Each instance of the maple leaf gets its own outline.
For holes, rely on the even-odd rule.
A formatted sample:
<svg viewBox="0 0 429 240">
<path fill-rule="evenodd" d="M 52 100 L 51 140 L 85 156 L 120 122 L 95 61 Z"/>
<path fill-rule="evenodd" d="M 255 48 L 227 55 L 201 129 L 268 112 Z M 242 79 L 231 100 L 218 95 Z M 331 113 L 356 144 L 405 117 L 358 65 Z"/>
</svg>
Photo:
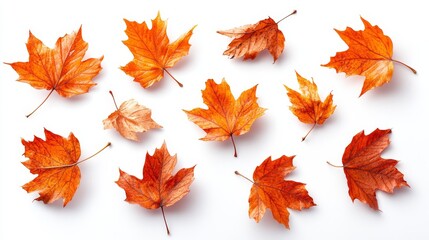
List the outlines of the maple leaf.
<svg viewBox="0 0 429 240">
<path fill-rule="evenodd" d="M 129 38 L 123 42 L 129 49 L 135 58 L 125 66 L 120 68 L 128 75 L 134 77 L 134 81 L 139 82 L 143 88 L 147 88 L 151 86 L 162 79 L 164 75 L 164 71 L 178 83 L 181 88 L 183 86 L 166 68 L 172 68 L 180 59 L 188 54 L 191 45 L 188 42 L 196 25 L 171 44 L 166 33 L 167 28 L 166 21 L 162 20 L 159 11 L 157 17 L 152 22 L 152 29 L 149 29 L 145 21 L 140 24 L 134 21 L 124 20 L 127 26 L 125 32 Z"/>
<path fill-rule="evenodd" d="M 184 110 L 187 115 L 189 120 L 193 122 L 201 128 L 208 134 L 200 140 L 209 141 L 223 141 L 229 138 L 231 138 L 234 148 L 234 156 L 237 157 L 237 153 L 233 135 L 238 136 L 247 133 L 250 129 L 255 120 L 264 114 L 265 108 L 261 108 L 257 103 L 256 91 L 257 85 L 241 93 L 240 97 L 236 101 L 232 94 L 228 84 L 224 78 L 220 84 L 216 84 L 213 79 L 206 80 L 206 88 L 202 92 L 203 101 L 208 107 L 208 109 L 196 108 L 190 111 Z"/>
<path fill-rule="evenodd" d="M 107 119 L 103 120 L 104 129 L 114 128 L 124 137 L 131 140 L 138 141 L 137 132 L 145 132 L 151 129 L 156 128 L 163 128 L 151 118 L 151 111 L 150 109 L 138 104 L 134 99 L 131 99 L 122 103 L 119 108 L 118 108 L 114 97 L 112 91 L 109 91 L 113 99 L 116 109 L 117 110 L 109 115 Z"/>
<path fill-rule="evenodd" d="M 27 115 L 27 117 L 31 116 L 49 97 L 55 90 L 60 96 L 68 98 L 77 95 L 87 93 L 92 86 L 97 85 L 92 80 L 101 70 L 101 63 L 103 56 L 99 58 L 90 58 L 83 61 L 82 60 L 88 48 L 88 44 L 82 39 L 82 28 L 80 27 L 77 33 L 67 34 L 63 37 L 58 38 L 55 48 L 51 49 L 46 46 L 30 32 L 27 44 L 27 48 L 29 55 L 29 62 L 23 62 L 8 63 L 19 75 L 18 81 L 30 84 L 33 88 L 51 90 L 44 100 L 34 111 Z"/>
<path fill-rule="evenodd" d="M 239 58 L 244 56 L 243 60 L 254 59 L 259 53 L 265 49 L 267 49 L 273 57 L 274 61 L 275 62 L 283 51 L 285 43 L 285 38 L 282 32 L 278 28 L 278 23 L 291 15 L 296 14 L 296 10 L 276 23 L 271 17 L 264 19 L 255 24 L 246 25 L 228 30 L 221 31 L 217 31 L 217 33 L 233 38 L 227 49 L 223 54 L 228 56 L 231 58 Z"/>
<path fill-rule="evenodd" d="M 318 124 L 320 125 L 324 123 L 326 119 L 330 117 L 334 112 L 336 107 L 333 103 L 333 95 L 330 93 L 326 99 L 322 103 L 318 93 L 318 89 L 316 85 L 313 80 L 311 82 L 301 76 L 296 72 L 297 79 L 301 90 L 302 94 L 290 88 L 285 85 L 289 99 L 292 104 L 289 108 L 292 112 L 301 122 L 309 124 L 313 124 L 312 128 L 309 131 L 302 139 L 303 142 L 307 136 L 314 128 Z"/>
<path fill-rule="evenodd" d="M 169 231 L 164 212 L 164 207 L 168 207 L 171 206 L 188 194 L 190 185 L 194 179 L 194 166 L 190 168 L 181 168 L 173 177 L 172 173 L 177 161 L 177 155 L 171 156 L 168 152 L 165 141 L 160 149 L 155 149 L 153 156 L 152 156 L 147 153 L 143 170 L 143 178 L 139 179 L 136 177 L 128 174 L 119 169 L 120 174 L 119 178 L 116 182 L 126 193 L 126 201 L 130 203 L 138 204 L 142 207 L 148 209 L 154 209 L 161 208 L 168 235 Z"/>
<path fill-rule="evenodd" d="M 377 129 L 368 135 L 365 135 L 363 130 L 354 136 L 351 142 L 346 148 L 342 158 L 343 169 L 346 176 L 349 189 L 349 194 L 352 200 L 358 199 L 362 202 L 367 204 L 375 210 L 379 210 L 375 192 L 377 190 L 381 190 L 385 192 L 392 193 L 395 188 L 399 188 L 405 186 L 409 186 L 405 180 L 403 174 L 397 170 L 396 165 L 399 161 L 391 159 L 384 159 L 380 156 L 382 152 L 390 143 L 388 136 L 391 132 L 391 129 L 383 130 Z M 331 166 L 338 167 L 332 164 L 328 162 Z"/>
<path fill-rule="evenodd" d="M 361 75 L 365 77 L 365 80 L 360 95 L 361 96 L 368 91 L 374 88 L 389 82 L 393 74 L 394 67 L 393 63 L 396 62 L 408 67 L 415 75 L 417 71 L 405 64 L 399 61 L 392 59 L 393 51 L 393 45 L 391 39 L 383 33 L 383 32 L 377 25 L 373 26 L 367 21 L 361 17 L 361 19 L 366 29 L 357 31 L 347 27 L 345 31 L 341 31 L 334 29 L 349 47 L 349 49 L 343 52 L 337 52 L 335 56 L 331 58 L 329 63 L 322 65 L 323 66 L 336 69 L 337 73 L 342 72 L 346 73 L 346 76 L 355 75 Z"/>
<path fill-rule="evenodd" d="M 22 164 L 29 169 L 32 174 L 39 174 L 36 178 L 22 186 L 29 193 L 35 191 L 39 191 L 39 197 L 34 200 L 42 201 L 46 204 L 51 203 L 63 197 L 63 206 L 65 207 L 72 199 L 79 185 L 81 176 L 79 167 L 76 165 L 88 160 L 112 144 L 109 143 L 95 154 L 85 159 L 78 161 L 80 157 L 81 153 L 80 145 L 78 140 L 71 132 L 67 139 L 46 129 L 44 130 L 46 141 L 35 136 L 33 141 L 29 142 L 22 139 L 21 141 L 25 148 L 24 156 L 29 159 Z"/>
<path fill-rule="evenodd" d="M 253 181 L 236 171 L 235 174 L 239 175 L 253 183 L 250 193 L 249 200 L 249 217 L 253 218 L 257 223 L 261 220 L 265 213 L 267 208 L 271 209 L 274 219 L 289 229 L 289 212 L 287 208 L 295 210 L 301 210 L 304 208 L 309 208 L 316 205 L 305 188 L 305 184 L 284 179 L 287 175 L 295 169 L 292 163 L 294 156 L 290 157 L 284 155 L 273 161 L 270 156 L 260 165 L 256 167 L 253 176 Z"/>
</svg>

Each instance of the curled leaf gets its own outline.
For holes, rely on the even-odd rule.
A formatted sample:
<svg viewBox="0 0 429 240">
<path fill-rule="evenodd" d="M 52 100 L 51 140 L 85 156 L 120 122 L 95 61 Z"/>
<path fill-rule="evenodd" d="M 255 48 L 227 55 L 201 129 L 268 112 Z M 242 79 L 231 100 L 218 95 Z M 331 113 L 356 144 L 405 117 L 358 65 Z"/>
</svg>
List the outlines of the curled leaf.
<svg viewBox="0 0 429 240">
<path fill-rule="evenodd" d="M 307 134 L 302 138 L 303 142 L 313 128 L 318 124 L 320 125 L 324 123 L 326 119 L 330 117 L 334 112 L 336 107 L 333 103 L 333 95 L 330 93 L 323 102 L 320 99 L 317 86 L 314 81 L 310 81 L 304 78 L 296 72 L 297 79 L 300 87 L 301 93 L 289 88 L 285 85 L 289 99 L 292 104 L 289 108 L 294 115 L 298 117 L 301 122 L 309 124 L 313 124 L 313 126 Z"/>
<path fill-rule="evenodd" d="M 119 108 L 117 108 L 115 99 L 115 105 L 117 110 L 110 114 L 107 119 L 103 120 L 104 129 L 114 128 L 124 137 L 131 140 L 138 141 L 138 132 L 145 132 L 151 129 L 156 128 L 161 128 L 161 126 L 154 121 L 151 117 L 151 111 L 150 109 L 138 104 L 134 99 L 131 99 L 122 103 Z M 114 99 L 112 91 L 111 93 L 113 98 Z"/>
<path fill-rule="evenodd" d="M 277 22 L 276 22 L 271 18 L 264 19 L 255 24 L 246 25 L 228 30 L 218 31 L 216 32 L 234 39 L 229 43 L 227 51 L 226 49 L 223 54 L 233 58 L 238 58 L 243 57 L 243 60 L 254 59 L 259 53 L 265 49 L 267 49 L 273 57 L 274 61 L 275 62 L 283 51 L 285 44 L 285 38 L 282 32 L 278 28 L 278 23 L 291 15 L 296 13 L 296 9 L 294 12 Z"/>
</svg>

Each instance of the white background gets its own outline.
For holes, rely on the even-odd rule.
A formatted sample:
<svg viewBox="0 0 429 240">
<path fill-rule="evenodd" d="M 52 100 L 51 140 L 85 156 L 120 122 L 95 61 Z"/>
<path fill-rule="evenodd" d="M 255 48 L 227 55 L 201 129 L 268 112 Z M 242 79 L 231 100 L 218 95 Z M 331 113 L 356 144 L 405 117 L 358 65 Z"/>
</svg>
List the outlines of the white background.
<svg viewBox="0 0 429 240">
<path fill-rule="evenodd" d="M 9 65 L 0 64 L 1 117 L 0 126 L 0 239 L 167 239 L 160 210 L 150 211 L 124 202 L 125 192 L 115 184 L 121 169 L 140 178 L 146 152 L 152 153 L 165 140 L 170 153 L 178 155 L 178 168 L 196 165 L 195 178 L 190 194 L 173 206 L 165 209 L 173 239 L 429 239 L 427 223 L 429 195 L 427 174 L 429 167 L 427 156 L 428 118 L 428 66 L 427 25 L 429 21 L 424 1 L 377 1 L 371 0 L 349 1 L 333 0 L 265 1 L 146 1 L 27 1 L 0 1 L 0 62 L 29 61 L 26 46 L 29 30 L 51 48 L 59 37 L 76 30 L 82 25 L 84 40 L 90 44 L 86 57 L 104 57 L 101 73 L 95 79 L 98 85 L 92 88 L 89 93 L 69 99 L 62 98 L 55 93 L 30 119 L 25 118 L 49 93 L 45 90 L 35 90 L 28 85 L 14 81 L 19 77 Z M 35 177 L 20 162 L 25 161 L 21 139 L 32 140 L 34 135 L 44 138 L 43 127 L 66 137 L 71 131 L 80 140 L 83 158 L 91 155 L 110 141 L 113 145 L 91 160 L 80 165 L 82 177 L 80 186 L 71 202 L 63 209 L 61 200 L 49 205 L 32 200 L 39 195 L 26 193 L 21 186 Z M 398 167 L 411 187 L 396 190 L 394 195 L 378 192 L 377 197 L 381 211 L 374 211 L 358 201 L 351 203 L 343 170 L 331 167 L 325 161 L 340 165 L 343 152 L 355 134 L 362 130 L 368 134 L 377 128 L 392 128 L 391 145 L 381 156 L 400 160 Z M 192 46 L 188 55 L 169 71 L 185 85 L 181 88 L 167 76 L 147 91 L 118 68 L 132 60 L 132 55 L 121 41 L 126 39 L 124 19 L 141 22 L 155 18 L 158 10 L 168 22 L 168 35 L 172 41 L 198 23 L 190 42 Z M 204 142 L 199 140 L 205 133 L 189 120 L 181 109 L 204 107 L 200 93 L 209 77 L 219 83 L 224 76 L 228 82 L 235 96 L 258 83 L 258 103 L 267 110 L 265 115 L 257 120 L 249 133 L 236 138 L 239 157 L 234 159 L 231 142 Z M 391 82 L 358 98 L 363 82 L 363 77 L 349 77 L 320 66 L 338 51 L 345 51 L 347 47 L 332 28 L 343 30 L 348 26 L 358 30 L 363 28 L 360 16 L 381 27 L 394 43 L 394 58 L 411 65 L 418 71 L 417 75 L 397 63 Z M 259 225 L 248 217 L 248 197 L 251 183 L 234 174 L 235 169 L 251 178 L 256 166 L 269 156 L 276 158 L 283 155 L 296 155 L 294 162 L 297 169 L 287 178 L 305 183 L 317 206 L 300 212 L 291 210 L 289 231 L 273 220 L 269 209 Z M 253 61 L 232 60 L 222 54 L 231 40 L 215 31 L 253 23 L 271 16 L 275 21 L 295 10 L 299 13 L 278 24 L 286 38 L 285 50 L 275 65 L 266 51 Z M 313 131 L 305 142 L 299 141 L 311 126 L 301 123 L 288 109 L 289 103 L 283 83 L 297 90 L 295 70 L 308 79 L 313 77 L 323 99 L 332 91 L 337 109 L 331 118 Z M 153 119 L 164 127 L 140 135 L 142 141 L 137 143 L 123 139 L 115 130 L 103 130 L 102 121 L 115 109 L 108 90 L 114 91 L 118 104 L 132 98 L 153 110 Z"/>
</svg>

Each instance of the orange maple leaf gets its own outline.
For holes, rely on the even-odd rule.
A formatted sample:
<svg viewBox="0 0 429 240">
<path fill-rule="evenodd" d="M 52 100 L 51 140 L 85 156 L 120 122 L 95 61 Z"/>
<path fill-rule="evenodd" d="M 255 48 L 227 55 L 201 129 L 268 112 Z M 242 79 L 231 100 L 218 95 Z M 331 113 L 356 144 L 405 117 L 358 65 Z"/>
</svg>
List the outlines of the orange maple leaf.
<svg viewBox="0 0 429 240">
<path fill-rule="evenodd" d="M 63 197 L 63 206 L 66 206 L 72 199 L 80 183 L 80 170 L 77 165 L 91 158 L 103 150 L 111 144 L 109 143 L 95 154 L 78 162 L 81 152 L 79 141 L 72 133 L 66 138 L 53 133 L 46 129 L 44 130 L 46 141 L 35 136 L 33 142 L 28 142 L 22 139 L 21 141 L 25 148 L 24 156 L 29 159 L 22 164 L 29 169 L 32 174 L 39 174 L 36 178 L 24 185 L 23 188 L 29 193 L 34 191 L 38 191 L 40 196 L 34 200 L 42 201 L 46 204 L 51 203 Z"/>
<path fill-rule="evenodd" d="M 311 82 L 301 76 L 296 72 L 297 79 L 301 90 L 302 94 L 290 88 L 285 85 L 289 99 L 292 104 L 289 108 L 292 112 L 301 122 L 309 124 L 313 124 L 312 128 L 309 131 L 302 139 L 303 142 L 307 136 L 314 128 L 318 124 L 320 125 L 324 123 L 326 119 L 330 117 L 334 112 L 336 107 L 333 103 L 333 95 L 330 93 L 326 99 L 322 103 L 318 93 L 318 89 L 316 85 L 313 80 Z"/>
<path fill-rule="evenodd" d="M 120 174 L 119 178 L 116 182 L 126 193 L 126 201 L 130 203 L 137 204 L 146 209 L 154 209 L 161 208 L 168 235 L 170 233 L 165 217 L 164 207 L 170 207 L 190 192 L 189 188 L 194 179 L 194 166 L 190 168 L 181 168 L 173 177 L 172 173 L 177 161 L 177 155 L 171 156 L 168 151 L 165 143 L 165 141 L 160 149 L 155 149 L 153 156 L 152 156 L 147 153 L 143 169 L 143 178 L 139 179 L 136 177 L 128 174 L 119 169 Z"/>
<path fill-rule="evenodd" d="M 265 49 L 267 49 L 273 57 L 274 61 L 275 62 L 283 51 L 285 43 L 285 38 L 282 32 L 278 28 L 278 23 L 291 15 L 296 14 L 296 10 L 276 23 L 271 17 L 264 19 L 255 24 L 246 25 L 228 30 L 221 31 L 217 31 L 217 33 L 233 38 L 227 49 L 223 54 L 228 56 L 231 58 L 239 58 L 244 56 L 243 60 L 254 59 L 259 53 Z"/>
<path fill-rule="evenodd" d="M 358 199 L 362 202 L 367 204 L 375 210 L 379 210 L 375 192 L 377 190 L 381 190 L 385 192 L 392 193 L 395 188 L 399 188 L 405 186 L 409 186 L 405 180 L 403 175 L 395 166 L 399 161 L 391 159 L 383 159 L 380 155 L 390 143 L 388 136 L 391 132 L 391 129 L 383 130 L 377 129 L 368 135 L 365 135 L 363 130 L 354 136 L 351 142 L 346 148 L 342 158 L 343 169 L 346 176 L 349 189 L 349 194 L 352 200 Z M 332 166 L 339 167 L 332 164 L 328 162 Z"/>
<path fill-rule="evenodd" d="M 135 58 L 125 66 L 120 68 L 128 75 L 134 77 L 134 81 L 139 82 L 143 88 L 147 88 L 151 86 L 162 79 L 164 75 L 164 71 L 178 83 L 181 88 L 183 85 L 175 79 L 167 69 L 173 67 L 180 59 L 188 54 L 191 45 L 188 42 L 196 25 L 190 30 L 175 41 L 170 44 L 169 38 L 166 33 L 167 28 L 166 21 L 162 20 L 159 11 L 157 17 L 152 22 L 152 29 L 149 29 L 145 21 L 140 24 L 134 21 L 132 22 L 125 19 L 124 20 L 127 26 L 125 32 L 129 38 L 123 42 L 129 49 Z"/>
<path fill-rule="evenodd" d="M 238 136 L 247 133 L 256 119 L 263 115 L 266 109 L 260 107 L 257 103 L 256 91 L 257 85 L 241 93 L 240 97 L 236 101 L 232 94 L 228 84 L 224 78 L 220 84 L 216 84 L 213 79 L 206 80 L 206 88 L 202 92 L 203 101 L 208 107 L 208 109 L 196 108 L 190 111 L 184 110 L 187 115 L 189 120 L 195 123 L 207 133 L 207 135 L 200 139 L 206 141 L 223 141 L 231 137 L 234 149 L 234 156 L 237 157 L 237 153 L 233 135 Z"/>
<path fill-rule="evenodd" d="M 316 205 L 305 188 L 305 184 L 298 182 L 286 180 L 284 178 L 295 169 L 292 163 L 294 156 L 290 157 L 284 155 L 273 161 L 270 156 L 260 165 L 255 170 L 253 176 L 253 181 L 236 171 L 235 174 L 242 176 L 253 183 L 250 193 L 249 200 L 249 217 L 253 218 L 257 223 L 261 220 L 265 213 L 267 208 L 271 209 L 274 219 L 289 229 L 289 212 L 287 208 L 295 210 L 301 210 L 304 208 L 309 208 Z"/>
<path fill-rule="evenodd" d="M 151 111 L 150 109 L 138 104 L 134 99 L 131 99 L 122 103 L 118 109 L 118 107 L 112 92 L 109 91 L 113 99 L 116 109 L 117 110 L 109 115 L 107 119 L 103 120 L 104 129 L 114 128 L 124 137 L 131 140 L 138 141 L 137 132 L 145 132 L 151 129 L 156 128 L 163 128 L 151 118 Z"/>
<path fill-rule="evenodd" d="M 363 31 L 362 30 L 356 31 L 351 28 L 347 27 L 345 31 L 341 31 L 334 29 L 345 43 L 349 46 L 349 49 L 343 52 L 338 52 L 335 56 L 331 58 L 329 63 L 322 65 L 323 66 L 336 69 L 337 72 L 344 72 L 346 76 L 355 75 L 361 75 L 365 77 L 365 80 L 360 95 L 361 96 L 368 91 L 374 88 L 389 82 L 393 74 L 393 62 L 399 63 L 409 68 L 415 75 L 417 71 L 405 64 L 399 61 L 392 59 L 393 51 L 393 45 L 391 40 L 388 36 L 384 35 L 382 30 L 377 25 L 373 26 L 367 21 L 361 17 L 361 19 L 365 27 Z"/>
<path fill-rule="evenodd" d="M 97 58 L 92 58 L 82 61 L 88 47 L 88 45 L 82 38 L 82 29 L 80 27 L 77 33 L 67 34 L 63 37 L 58 38 L 55 48 L 51 49 L 46 46 L 30 32 L 27 44 L 27 48 L 29 55 L 29 62 L 17 62 L 8 64 L 20 75 L 18 81 L 30 84 L 33 88 L 51 90 L 45 99 L 34 111 L 27 115 L 27 117 L 31 116 L 49 97 L 56 90 L 58 94 L 64 97 L 70 97 L 82 94 L 87 93 L 92 86 L 97 85 L 92 80 L 101 70 L 101 63 L 103 57 Z"/>
</svg>

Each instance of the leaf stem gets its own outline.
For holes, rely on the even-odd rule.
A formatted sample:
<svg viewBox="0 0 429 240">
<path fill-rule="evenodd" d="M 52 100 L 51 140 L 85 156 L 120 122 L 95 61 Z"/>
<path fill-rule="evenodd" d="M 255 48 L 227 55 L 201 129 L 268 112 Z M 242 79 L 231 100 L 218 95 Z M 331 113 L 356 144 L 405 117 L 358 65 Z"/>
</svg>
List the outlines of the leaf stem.
<svg viewBox="0 0 429 240">
<path fill-rule="evenodd" d="M 237 152 L 235 142 L 232 134 L 230 134 L 230 138 L 231 138 L 234 149 L 234 157 L 237 157 Z"/>
<path fill-rule="evenodd" d="M 104 147 L 92 155 L 86 158 L 75 163 L 75 165 L 79 164 L 88 160 L 95 156 L 101 152 L 108 147 L 111 146 L 111 142 L 108 142 Z"/>
<path fill-rule="evenodd" d="M 109 92 L 111 95 L 115 106 L 117 110 L 119 110 L 114 96 L 112 91 L 110 90 Z"/>
<path fill-rule="evenodd" d="M 409 69 L 415 74 L 417 74 L 417 71 L 415 69 L 408 65 L 400 61 L 392 59 L 392 61 L 397 63 L 401 64 Z"/>
<path fill-rule="evenodd" d="M 237 175 L 238 175 L 244 178 L 252 183 L 254 183 L 252 180 L 243 175 L 237 171 L 233 172 Z"/>
<path fill-rule="evenodd" d="M 163 68 L 164 71 L 175 81 L 176 81 L 177 84 L 181 87 L 183 87 L 183 84 L 178 81 L 167 69 Z"/>
<path fill-rule="evenodd" d="M 303 138 L 302 136 L 302 141 L 304 141 L 311 131 L 315 128 L 316 124 L 316 121 L 311 128 Z"/>
<path fill-rule="evenodd" d="M 296 14 L 297 12 L 297 10 L 294 10 L 293 12 L 288 15 L 284 17 L 275 23 L 278 24 L 279 23 L 290 16 Z"/>
<path fill-rule="evenodd" d="M 53 92 L 55 89 L 54 87 L 49 93 L 47 96 L 40 105 L 29 114 L 25 116 L 28 118 L 42 106 L 50 96 Z"/>
<path fill-rule="evenodd" d="M 77 165 L 90 159 L 98 154 L 108 147 L 112 145 L 111 144 L 109 141 L 104 147 L 92 155 L 86 158 L 75 163 L 64 165 L 53 166 L 43 167 L 38 168 L 41 169 L 51 169 L 60 168 L 71 167 Z"/>
<path fill-rule="evenodd" d="M 343 168 L 345 166 L 341 166 L 335 165 L 333 164 L 328 161 L 326 163 L 333 167 L 339 168 Z"/>
<path fill-rule="evenodd" d="M 166 230 L 168 235 L 170 235 L 169 227 L 168 226 L 165 215 L 163 206 L 161 206 L 162 216 L 163 214 L 163 219 L 165 224 Z"/>
</svg>

